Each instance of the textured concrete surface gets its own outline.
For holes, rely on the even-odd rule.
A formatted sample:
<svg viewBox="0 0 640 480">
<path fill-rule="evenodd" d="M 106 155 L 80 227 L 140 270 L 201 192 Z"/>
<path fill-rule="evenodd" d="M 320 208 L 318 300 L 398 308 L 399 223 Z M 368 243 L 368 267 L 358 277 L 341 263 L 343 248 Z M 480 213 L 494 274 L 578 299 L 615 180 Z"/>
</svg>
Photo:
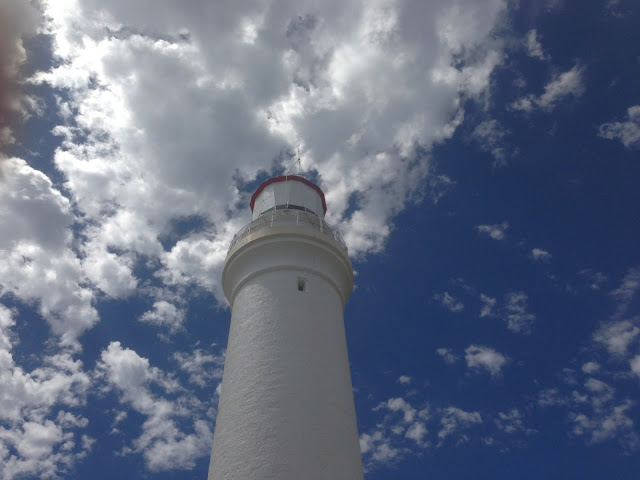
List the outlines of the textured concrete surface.
<svg viewBox="0 0 640 480">
<path fill-rule="evenodd" d="M 294 226 L 286 230 L 275 229 L 234 248 L 228 257 L 223 276 L 224 290 L 232 306 L 232 319 L 208 480 L 309 479 L 355 480 L 363 477 L 343 318 L 343 307 L 352 287 L 352 272 L 346 253 L 331 242 Z"/>
</svg>

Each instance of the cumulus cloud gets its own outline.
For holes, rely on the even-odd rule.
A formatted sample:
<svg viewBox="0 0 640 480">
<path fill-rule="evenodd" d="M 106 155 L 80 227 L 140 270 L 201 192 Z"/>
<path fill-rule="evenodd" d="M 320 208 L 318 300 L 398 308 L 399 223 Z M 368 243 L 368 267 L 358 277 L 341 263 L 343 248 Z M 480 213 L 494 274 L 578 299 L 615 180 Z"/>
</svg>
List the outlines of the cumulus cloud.
<svg viewBox="0 0 640 480">
<path fill-rule="evenodd" d="M 495 119 L 491 119 L 482 122 L 475 127 L 472 133 L 472 137 L 484 151 L 491 153 L 494 158 L 493 167 L 506 166 L 509 159 L 513 154 L 505 138 L 511 133 L 506 129 Z"/>
<path fill-rule="evenodd" d="M 480 315 L 480 318 L 488 317 L 493 315 L 495 306 L 496 306 L 497 300 L 494 298 L 484 294 L 480 294 L 479 298 L 482 304 Z"/>
<path fill-rule="evenodd" d="M 168 328 L 171 331 L 176 331 L 181 328 L 184 320 L 185 314 L 183 310 L 178 308 L 174 305 L 164 300 L 159 300 L 154 303 L 152 310 L 146 312 L 140 317 L 140 321 L 154 325 Z"/>
<path fill-rule="evenodd" d="M 445 445 L 452 446 L 459 446 L 471 441 L 473 429 L 484 423 L 484 418 L 493 418 L 492 422 L 483 428 L 484 433 L 495 424 L 494 432 L 506 435 L 510 445 L 520 441 L 522 437 L 535 433 L 534 429 L 528 428 L 525 424 L 525 417 L 516 407 L 506 411 L 498 411 L 494 414 L 464 409 L 451 405 L 440 407 L 433 407 L 428 404 L 419 410 L 415 405 L 419 405 L 420 391 L 414 390 L 412 394 L 412 403 L 401 397 L 395 397 L 380 403 L 372 410 L 382 413 L 382 417 L 370 431 L 360 433 L 360 443 L 365 471 L 371 471 L 381 466 L 389 467 L 409 456 L 422 455 L 431 448 L 439 448 Z M 492 437 L 476 438 L 486 445 L 500 446 L 504 444 Z"/>
<path fill-rule="evenodd" d="M 410 428 L 405 432 L 405 437 L 410 439 L 414 441 L 419 445 L 424 444 L 424 438 L 428 431 L 424 423 L 422 422 L 417 422 L 412 424 Z"/>
<path fill-rule="evenodd" d="M 583 439 L 589 445 L 610 442 L 618 444 L 624 452 L 630 453 L 640 448 L 640 437 L 631 411 L 636 404 L 629 396 L 628 384 L 629 374 L 640 370 L 639 359 L 628 355 L 631 346 L 640 335 L 640 329 L 630 321 L 622 321 L 610 320 L 597 329 L 593 336 L 596 349 L 605 348 L 613 358 L 604 366 L 593 360 L 584 361 L 579 370 L 568 368 L 563 369 L 563 386 L 544 389 L 538 394 L 538 405 L 545 408 L 553 406 L 566 408 L 570 427 L 570 435 Z M 623 281 L 621 286 L 629 286 L 629 282 Z"/>
<path fill-rule="evenodd" d="M 442 293 L 444 294 L 438 294 L 434 295 L 434 299 L 440 301 L 442 305 L 450 311 L 454 313 L 461 313 L 464 309 L 464 304 L 460 301 L 447 292 Z"/>
<path fill-rule="evenodd" d="M 619 287 L 612 291 L 611 294 L 617 301 L 619 305 L 619 311 L 626 309 L 635 296 L 640 290 L 640 267 L 629 268 Z"/>
<path fill-rule="evenodd" d="M 575 385 L 571 391 L 563 393 L 556 388 L 546 389 L 540 392 L 538 399 L 538 405 L 542 407 L 554 406 L 568 408 L 567 414 L 570 424 L 570 435 L 584 439 L 587 444 L 591 445 L 606 442 L 617 442 L 624 452 L 632 452 L 640 448 L 640 437 L 635 430 L 635 422 L 629 412 L 635 403 L 629 399 L 622 397 L 615 388 L 601 380 L 589 376 L 580 386 Z"/>
<path fill-rule="evenodd" d="M 547 262 L 551 259 L 552 255 L 547 251 L 539 248 L 533 248 L 531 251 L 531 257 L 536 261 L 543 262 Z"/>
<path fill-rule="evenodd" d="M 634 422 L 628 413 L 634 404 L 628 400 L 618 404 L 610 402 L 610 397 L 601 398 L 597 391 L 595 396 L 589 398 L 591 409 L 578 413 L 573 411 L 570 415 L 573 425 L 571 433 L 578 437 L 585 437 L 588 444 L 595 444 L 617 439 L 625 450 L 630 451 L 636 450 L 640 445 L 640 440 L 634 430 Z"/>
<path fill-rule="evenodd" d="M 181 352 L 174 353 L 174 359 L 178 362 L 180 369 L 188 373 L 190 382 L 203 388 L 212 385 L 212 380 L 216 380 L 220 381 L 222 378 L 224 362 L 224 354 L 217 354 L 208 353 L 201 349 L 196 349 L 191 353 Z M 400 379 L 409 378 L 410 377 L 400 377 Z"/>
<path fill-rule="evenodd" d="M 601 286 L 609 279 L 604 273 L 600 272 L 588 268 L 580 270 L 579 275 L 584 278 L 589 283 L 589 287 L 593 290 L 600 290 Z"/>
<path fill-rule="evenodd" d="M 451 349 L 447 348 L 438 348 L 436 351 L 439 356 L 448 364 L 452 364 L 456 362 L 458 358 L 457 356 L 453 354 Z"/>
<path fill-rule="evenodd" d="M 431 418 L 431 412 L 428 406 L 419 410 L 415 408 L 405 399 L 397 397 L 381 403 L 375 407 L 374 411 L 384 412 L 384 417 L 368 432 L 360 433 L 360 444 L 365 472 L 371 471 L 382 466 L 392 466 L 407 456 L 413 454 L 418 454 L 433 445 L 428 437 L 429 431 L 426 425 Z"/>
<path fill-rule="evenodd" d="M 640 288 L 640 270 L 636 267 L 628 270 L 618 287 L 610 292 L 615 308 L 614 313 L 609 320 L 601 323 L 592 336 L 594 343 L 588 354 L 602 356 L 604 350 L 611 356 L 605 365 L 590 359 L 583 362 L 580 370 L 565 369 L 565 384 L 569 391 L 562 392 L 557 388 L 544 390 L 544 395 L 540 395 L 539 404 L 544 406 L 555 405 L 567 407 L 571 427 L 570 434 L 583 440 L 590 445 L 606 442 L 617 443 L 626 453 L 635 452 L 640 448 L 640 436 L 632 413 L 635 403 L 629 396 L 628 383 L 629 376 L 640 372 L 640 358 L 636 354 L 640 331 L 636 317 L 628 319 L 626 315 Z M 593 278 L 593 272 L 589 270 L 579 272 L 589 279 Z M 601 282 L 597 282 L 598 289 Z"/>
<path fill-rule="evenodd" d="M 525 427 L 522 417 L 522 415 L 516 407 L 506 412 L 498 412 L 495 422 L 498 429 L 507 434 L 512 435 L 519 433 L 523 433 L 528 435 L 533 434 L 535 430 Z"/>
<path fill-rule="evenodd" d="M 359 440 L 361 452 L 364 458 L 364 468 L 367 470 L 379 465 L 388 465 L 393 463 L 398 460 L 402 453 L 400 449 L 392 446 L 392 439 L 384 435 L 382 431 L 378 430 L 371 434 L 367 433 L 361 434 Z"/>
<path fill-rule="evenodd" d="M 440 422 L 441 428 L 438 433 L 438 437 L 441 439 L 441 445 L 443 440 L 457 432 L 464 431 L 475 425 L 482 423 L 482 417 L 478 411 L 468 412 L 456 407 L 449 407 L 445 408 Z M 469 439 L 463 434 L 459 436 L 459 441 L 463 442 Z"/>
<path fill-rule="evenodd" d="M 640 355 L 638 355 L 631 359 L 630 362 L 631 371 L 640 377 Z"/>
<path fill-rule="evenodd" d="M 541 390 L 538 394 L 537 403 L 540 407 L 546 407 L 564 405 L 567 403 L 566 397 L 560 392 L 558 388 L 549 388 Z"/>
<path fill-rule="evenodd" d="M 117 391 L 122 402 L 146 417 L 139 436 L 129 445 L 125 445 L 122 450 L 122 454 L 141 453 L 144 457 L 146 465 L 151 471 L 158 471 L 193 468 L 196 459 L 208 455 L 213 435 L 210 421 L 204 415 L 206 408 L 192 394 L 184 393 L 177 381 L 156 367 L 151 366 L 149 360 L 139 355 L 131 349 L 123 348 L 120 342 L 111 342 L 107 349 L 103 350 L 96 371 L 96 376 L 104 382 L 105 388 Z M 152 385 L 160 388 L 165 393 L 164 397 L 153 392 Z M 183 431 L 183 423 L 190 423 L 191 427 L 188 432 Z"/>
<path fill-rule="evenodd" d="M 26 371 L 14 360 L 12 350 L 17 338 L 13 331 L 16 321 L 15 312 L 0 304 L 0 384 L 2 388 L 0 396 L 0 477 L 9 480 L 26 477 L 53 478 L 67 472 L 75 463 L 89 452 L 92 441 L 83 431 L 88 425 L 88 420 L 74 411 L 85 404 L 90 382 L 89 376 L 84 372 L 82 362 L 73 359 L 69 353 L 62 352 L 38 358 L 39 366 L 31 371 Z"/>
<path fill-rule="evenodd" d="M 509 362 L 509 358 L 493 349 L 485 346 L 471 345 L 465 349 L 465 359 L 469 368 L 479 370 L 483 369 L 489 372 L 492 376 L 496 377 L 500 375 L 503 367 Z"/>
<path fill-rule="evenodd" d="M 373 410 L 379 412 L 384 412 L 384 418 L 369 432 L 361 433 L 360 438 L 360 444 L 365 471 L 369 471 L 383 465 L 392 465 L 402 459 L 410 450 L 409 446 L 424 448 L 430 444 L 426 438 L 428 431 L 424 422 L 429 418 L 429 408 L 419 410 L 414 407 L 405 399 L 401 397 L 394 397 L 378 404 Z M 407 443 L 406 438 L 412 442 Z"/>
<path fill-rule="evenodd" d="M 283 0 L 224 5 L 204 3 L 184 8 L 183 2 L 171 0 L 159 7 L 153 2 L 96 1 L 38 2 L 42 17 L 32 3 L 7 0 L 0 5 L 1 111 L 25 113 L 34 106 L 18 92 L 20 69 L 26 59 L 22 39 L 41 29 L 50 36 L 55 63 L 48 72 L 36 72 L 32 81 L 53 89 L 52 116 L 59 123 L 52 130 L 61 142 L 52 159 L 60 185 L 21 159 L 11 158 L 1 164 L 0 217 L 0 234 L 0 296 L 34 304 L 64 348 L 30 377 L 38 385 L 54 378 L 71 393 L 84 374 L 69 347 L 80 349 L 78 338 L 100 320 L 95 305 L 104 298 L 152 301 L 154 306 L 139 319 L 175 332 L 185 322 L 181 302 L 155 293 L 137 272 L 146 271 L 160 290 L 174 294 L 194 285 L 213 292 L 221 305 L 226 305 L 218 281 L 231 238 L 249 219 L 247 185 L 290 167 L 294 147 L 300 145 L 303 169 L 318 179 L 329 205 L 328 220 L 341 230 L 354 257 L 380 251 L 393 228 L 393 219 L 404 207 L 429 195 L 436 199 L 455 182 L 444 175 L 430 181 L 430 147 L 451 137 L 464 118 L 464 106 L 469 99 L 487 99 L 492 71 L 503 61 L 503 44 L 492 34 L 508 5 L 504 0 L 414 3 L 388 1 L 305 4 Z M 121 452 L 142 454 L 149 469 L 189 468 L 210 441 L 212 427 L 194 397 L 189 397 L 177 380 L 115 341 L 102 352 L 94 378 L 103 389 L 117 391 L 122 408 L 137 411 L 146 419 L 138 437 Z M 200 386 L 220 373 L 220 358 L 199 349 L 173 357 L 193 385 Z M 51 425 L 36 417 L 27 420 L 48 430 L 18 424 L 7 442 L 18 442 L 16 434 L 47 438 L 47 455 L 54 466 L 58 445 L 69 445 L 67 420 Z M 421 442 L 423 429 L 410 423 L 408 441 Z M 391 458 L 394 452 L 381 441 L 375 451 L 378 458 Z M 0 134 L 6 143 L 13 138 L 3 116 Z M 72 402 L 52 387 L 53 403 Z M 88 450 L 92 439 L 84 437 L 75 442 Z M 13 366 L 23 381 L 30 375 Z M 34 471 L 32 476 L 48 476 L 46 471 Z M 75 399 L 84 399 L 80 386 Z"/>
<path fill-rule="evenodd" d="M 611 354 L 619 356 L 626 354 L 629 346 L 640 334 L 640 327 L 628 320 L 621 320 L 608 323 L 599 328 L 594 334 L 594 340 L 604 345 Z"/>
<path fill-rule="evenodd" d="M 527 311 L 528 305 L 528 295 L 521 291 L 517 292 L 511 292 L 506 295 L 503 315 L 508 329 L 516 333 L 521 333 L 526 334 L 530 333 L 532 325 L 535 319 L 535 315 Z"/>
<path fill-rule="evenodd" d="M 71 210 L 70 201 L 57 190 L 47 176 L 31 167 L 22 159 L 12 158 L 5 161 L 3 186 L 0 190 L 0 226 L 4 226 L 0 240 L 0 296 L 12 294 L 24 302 L 36 302 L 40 312 L 49 324 L 54 334 L 59 335 L 62 342 L 68 345 L 77 345 L 77 336 L 98 322 L 98 314 L 93 306 L 94 292 L 86 286 L 88 282 L 80 260 L 72 248 L 72 226 L 75 218 Z"/>
<path fill-rule="evenodd" d="M 82 263 L 84 274 L 93 282 L 96 287 L 108 296 L 115 299 L 124 298 L 132 294 L 137 286 L 137 281 L 132 274 L 133 260 L 131 257 L 119 256 L 106 250 L 96 249 L 96 245 L 86 245 L 85 251 L 86 255 Z"/>
<path fill-rule="evenodd" d="M 544 91 L 541 95 L 537 96 L 530 94 L 517 100 L 512 105 L 512 109 L 530 112 L 538 108 L 548 112 L 553 110 L 561 100 L 571 96 L 575 98 L 579 97 L 585 92 L 584 79 L 584 68 L 578 65 L 576 65 L 568 71 L 556 75 L 545 85 Z"/>
<path fill-rule="evenodd" d="M 434 204 L 437 204 L 440 200 L 443 197 L 455 186 L 457 182 L 452 179 L 448 176 L 443 174 L 437 175 L 431 175 L 428 180 L 428 188 L 429 194 Z"/>
<path fill-rule="evenodd" d="M 606 3 L 606 7 L 607 13 L 615 18 L 620 19 L 624 19 L 628 17 L 633 14 L 632 10 L 629 7 L 633 4 L 627 4 L 623 3 L 619 0 L 608 0 Z"/>
<path fill-rule="evenodd" d="M 267 1 L 230 7 L 214 5 L 186 9 L 178 2 L 166 2 L 162 8 L 138 9 L 115 1 L 43 4 L 59 65 L 36 79 L 66 92 L 58 101 L 63 121 L 54 129 L 63 141 L 55 156 L 56 166 L 66 179 L 65 186 L 85 222 L 81 247 L 85 272 L 93 284 L 109 296 L 121 299 L 136 289 L 135 263 L 148 258 L 155 259 L 156 275 L 170 287 L 194 283 L 211 290 L 224 302 L 217 282 L 229 242 L 237 230 L 248 221 L 246 184 L 260 175 L 279 173 L 291 163 L 290 150 L 300 145 L 303 170 L 316 172 L 329 204 L 329 221 L 340 227 L 353 256 L 379 251 L 392 230 L 391 219 L 409 203 L 420 200 L 429 169 L 429 149 L 433 143 L 450 137 L 463 117 L 461 98 L 478 98 L 487 92 L 491 72 L 502 60 L 501 45 L 489 35 L 506 6 L 503 0 L 493 0 L 481 6 L 471 1 L 453 5 L 443 1 L 428 4 L 375 1 L 364 8 L 353 8 L 350 1 L 339 6 L 317 5 L 303 10 L 287 1 Z M 202 227 L 185 233 L 175 244 L 163 244 L 159 239 L 172 237 L 176 218 L 203 218 Z M 431 29 L 415 23 L 414 18 L 432 18 Z"/>
<path fill-rule="evenodd" d="M 611 122 L 602 124 L 599 128 L 599 135 L 604 138 L 609 139 L 616 139 L 621 141 L 626 148 L 630 149 L 635 149 L 640 148 L 640 105 L 636 105 L 628 108 L 627 113 L 627 120 L 620 122 Z"/>
<path fill-rule="evenodd" d="M 411 383 L 412 379 L 410 376 L 402 375 L 397 380 L 399 383 L 407 385 Z"/>
<path fill-rule="evenodd" d="M 532 29 L 527 32 L 525 45 L 526 45 L 528 55 L 534 58 L 541 60 L 545 60 L 548 58 L 543 49 L 539 39 L 537 31 L 534 29 Z"/>
<path fill-rule="evenodd" d="M 490 224 L 478 225 L 475 227 L 479 234 L 487 236 L 492 239 L 497 240 L 504 240 L 505 236 L 507 230 L 509 225 L 507 221 L 505 221 L 499 224 Z"/>
<path fill-rule="evenodd" d="M 408 423 L 412 422 L 416 414 L 416 410 L 404 399 L 400 397 L 395 397 L 397 398 L 392 398 L 376 407 L 378 410 L 383 408 L 393 412 L 403 412 L 404 421 Z"/>
<path fill-rule="evenodd" d="M 596 372 L 600 369 L 600 365 L 596 362 L 592 361 L 591 361 L 584 363 L 582 366 L 582 370 L 584 373 L 591 374 Z"/>
</svg>

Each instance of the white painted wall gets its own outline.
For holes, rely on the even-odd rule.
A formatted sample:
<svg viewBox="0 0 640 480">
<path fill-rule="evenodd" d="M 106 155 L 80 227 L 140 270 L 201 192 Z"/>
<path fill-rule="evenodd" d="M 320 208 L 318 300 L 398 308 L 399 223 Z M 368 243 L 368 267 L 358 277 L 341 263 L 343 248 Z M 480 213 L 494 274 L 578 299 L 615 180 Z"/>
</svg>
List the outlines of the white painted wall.
<svg viewBox="0 0 640 480">
<path fill-rule="evenodd" d="M 208 480 L 361 480 L 363 476 L 343 319 L 343 306 L 352 289 L 353 275 L 346 252 L 330 237 L 305 226 L 280 226 L 255 237 L 244 238 L 230 250 L 223 274 L 223 287 L 232 307 L 232 318 Z M 298 290 L 299 278 L 306 282 L 304 293 Z"/>
</svg>

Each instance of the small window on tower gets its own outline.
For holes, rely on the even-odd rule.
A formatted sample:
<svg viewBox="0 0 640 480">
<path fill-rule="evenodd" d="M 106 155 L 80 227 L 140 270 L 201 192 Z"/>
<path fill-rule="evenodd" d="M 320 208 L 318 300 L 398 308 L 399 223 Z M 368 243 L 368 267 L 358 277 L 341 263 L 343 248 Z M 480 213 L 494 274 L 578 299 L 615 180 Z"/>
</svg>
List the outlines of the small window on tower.
<svg viewBox="0 0 640 480">
<path fill-rule="evenodd" d="M 306 279 L 299 277 L 298 276 L 297 283 L 298 291 L 305 292 L 307 287 Z"/>
</svg>

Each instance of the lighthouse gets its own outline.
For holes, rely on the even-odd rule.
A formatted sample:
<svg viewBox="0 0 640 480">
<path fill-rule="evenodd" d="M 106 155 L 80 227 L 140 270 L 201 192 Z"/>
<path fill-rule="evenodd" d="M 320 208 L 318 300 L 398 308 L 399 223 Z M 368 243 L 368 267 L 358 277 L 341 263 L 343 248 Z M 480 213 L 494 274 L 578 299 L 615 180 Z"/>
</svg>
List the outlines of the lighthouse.
<svg viewBox="0 0 640 480">
<path fill-rule="evenodd" d="M 231 322 L 209 472 L 207 480 L 360 480 L 363 476 L 343 317 L 344 306 L 353 288 L 353 271 L 344 242 L 339 234 L 324 221 L 326 206 L 324 194 L 318 186 L 301 176 L 284 174 L 262 182 L 251 198 L 252 221 L 235 235 L 226 258 L 222 278 L 223 289 L 231 309 Z"/>
</svg>

